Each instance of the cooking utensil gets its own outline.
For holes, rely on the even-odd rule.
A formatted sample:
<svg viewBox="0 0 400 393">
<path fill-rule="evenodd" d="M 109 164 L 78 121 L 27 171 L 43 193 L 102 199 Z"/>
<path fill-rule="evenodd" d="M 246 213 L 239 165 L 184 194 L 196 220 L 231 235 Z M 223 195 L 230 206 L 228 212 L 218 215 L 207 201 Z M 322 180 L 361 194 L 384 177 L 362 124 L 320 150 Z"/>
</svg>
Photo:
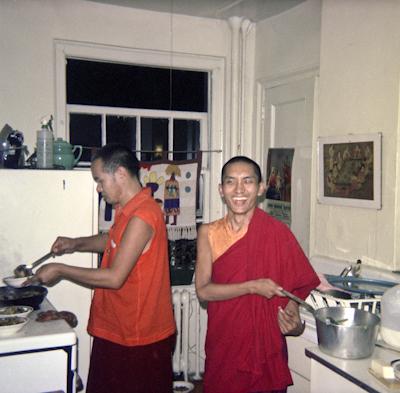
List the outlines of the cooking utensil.
<svg viewBox="0 0 400 393">
<path fill-rule="evenodd" d="M 21 305 L 33 307 L 36 311 L 38 309 L 41 303 L 42 303 L 48 292 L 47 288 L 40 286 L 31 286 L 19 288 L 14 288 L 6 286 L 0 288 L 0 307 L 3 307 L 17 305 Z"/>
<path fill-rule="evenodd" d="M 42 263 L 49 259 L 50 257 L 54 257 L 56 255 L 52 252 L 49 252 L 37 260 L 30 264 L 26 265 L 27 264 L 22 264 L 18 266 L 17 267 L 14 271 L 15 276 L 18 278 L 23 277 L 27 277 L 33 275 L 32 269 Z"/>
<path fill-rule="evenodd" d="M 295 301 L 312 313 L 315 318 L 317 331 L 318 344 L 321 351 L 335 357 L 347 359 L 358 359 L 367 357 L 371 355 L 374 349 L 380 321 L 378 316 L 369 312 L 350 307 L 324 307 L 316 310 L 310 305 L 301 299 L 286 290 L 280 290 L 284 295 Z"/>
<path fill-rule="evenodd" d="M 378 332 L 380 322 L 380 318 L 375 314 L 362 310 L 350 307 L 324 307 L 316 311 L 316 325 L 319 349 L 326 354 L 339 358 L 348 359 L 359 359 L 369 357 L 372 353 L 374 349 Z M 346 323 L 342 324 L 328 324 L 323 321 L 327 318 L 332 318 L 337 320 L 346 319 Z"/>
<path fill-rule="evenodd" d="M 315 318 L 316 320 L 317 316 L 317 312 L 320 310 L 315 310 L 311 305 L 300 298 L 289 292 L 283 289 L 281 289 L 281 291 L 284 295 L 293 300 L 302 306 L 312 314 Z M 342 323 L 347 321 L 347 319 L 345 319 L 337 320 L 329 316 L 327 316 L 324 320 L 323 322 L 327 324 L 334 324 L 338 325 Z"/>
</svg>

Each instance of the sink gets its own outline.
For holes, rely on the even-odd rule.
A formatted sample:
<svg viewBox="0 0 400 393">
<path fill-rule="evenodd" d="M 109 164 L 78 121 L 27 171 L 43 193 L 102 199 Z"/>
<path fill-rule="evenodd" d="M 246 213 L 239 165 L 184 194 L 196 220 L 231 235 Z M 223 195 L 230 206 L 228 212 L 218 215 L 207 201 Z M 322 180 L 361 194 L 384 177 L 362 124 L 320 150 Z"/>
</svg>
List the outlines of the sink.
<svg viewBox="0 0 400 393">
<path fill-rule="evenodd" d="M 386 281 L 375 279 L 365 278 L 350 276 L 345 277 L 334 275 L 325 274 L 325 277 L 330 284 L 337 288 L 342 289 L 349 292 L 356 293 L 362 295 L 366 295 L 381 296 L 388 289 L 399 283 L 394 282 Z"/>
</svg>

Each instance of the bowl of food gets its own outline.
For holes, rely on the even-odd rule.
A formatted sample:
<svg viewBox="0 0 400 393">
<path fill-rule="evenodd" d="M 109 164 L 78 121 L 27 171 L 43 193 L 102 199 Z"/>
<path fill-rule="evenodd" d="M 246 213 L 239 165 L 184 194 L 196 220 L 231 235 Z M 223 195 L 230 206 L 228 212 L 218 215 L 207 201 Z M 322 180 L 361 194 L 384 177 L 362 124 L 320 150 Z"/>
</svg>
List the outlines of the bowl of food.
<svg viewBox="0 0 400 393">
<path fill-rule="evenodd" d="M 33 311 L 33 307 L 20 305 L 16 305 L 14 306 L 0 307 L 0 318 L 9 317 L 26 317 Z"/>
<path fill-rule="evenodd" d="M 173 393 L 188 393 L 193 391 L 194 390 L 194 386 L 192 383 L 184 381 L 174 381 L 173 384 Z"/>
<path fill-rule="evenodd" d="M 33 307 L 34 310 L 37 310 L 47 295 L 48 291 L 47 288 L 40 286 L 30 286 L 18 288 L 8 287 L 10 286 L 0 287 L 0 307 L 12 306 L 21 305 Z"/>
<path fill-rule="evenodd" d="M 0 336 L 7 336 L 12 335 L 18 332 L 28 323 L 29 319 L 26 317 L 13 317 L 15 316 L 11 317 L 0 318 Z"/>
<path fill-rule="evenodd" d="M 9 276 L 11 277 L 7 277 L 3 278 L 4 283 L 9 286 L 15 288 L 21 288 L 23 285 L 30 277 L 21 277 Z"/>
</svg>

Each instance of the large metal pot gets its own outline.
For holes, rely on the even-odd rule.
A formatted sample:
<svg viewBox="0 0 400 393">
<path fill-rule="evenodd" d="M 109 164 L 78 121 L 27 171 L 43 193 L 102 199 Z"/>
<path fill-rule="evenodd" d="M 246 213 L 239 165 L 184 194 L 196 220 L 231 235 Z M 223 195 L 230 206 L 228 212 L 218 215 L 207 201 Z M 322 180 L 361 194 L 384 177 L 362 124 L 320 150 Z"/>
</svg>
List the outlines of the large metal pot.
<svg viewBox="0 0 400 393">
<path fill-rule="evenodd" d="M 326 307 L 315 310 L 315 316 L 319 347 L 322 352 L 335 357 L 346 359 L 359 359 L 368 357 L 373 353 L 380 322 L 380 318 L 376 315 L 369 312 L 349 307 Z M 340 322 L 338 323 L 330 323 L 330 319 Z"/>
<path fill-rule="evenodd" d="M 34 309 L 38 309 L 41 303 L 42 303 L 48 292 L 47 288 L 40 286 L 30 286 L 19 288 L 15 288 L 6 286 L 8 287 L 0 287 L 0 307 L 10 306 L 15 305 L 21 305 L 30 306 L 34 308 Z"/>
</svg>

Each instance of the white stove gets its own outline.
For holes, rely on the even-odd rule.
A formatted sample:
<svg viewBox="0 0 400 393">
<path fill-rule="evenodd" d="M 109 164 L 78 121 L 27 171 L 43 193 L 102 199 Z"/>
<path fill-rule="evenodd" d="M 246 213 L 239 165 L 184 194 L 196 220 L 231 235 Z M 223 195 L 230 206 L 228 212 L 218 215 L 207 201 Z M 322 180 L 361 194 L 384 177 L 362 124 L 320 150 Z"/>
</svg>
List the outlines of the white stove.
<svg viewBox="0 0 400 393">
<path fill-rule="evenodd" d="M 77 363 L 77 337 L 75 331 L 63 320 L 58 320 L 43 322 L 36 322 L 37 314 L 42 311 L 55 310 L 49 301 L 45 298 L 39 310 L 32 312 L 29 316 L 29 322 L 18 332 L 10 336 L 0 337 L 0 377 L 2 393 L 34 393 L 55 392 L 76 393 L 75 387 Z"/>
</svg>

